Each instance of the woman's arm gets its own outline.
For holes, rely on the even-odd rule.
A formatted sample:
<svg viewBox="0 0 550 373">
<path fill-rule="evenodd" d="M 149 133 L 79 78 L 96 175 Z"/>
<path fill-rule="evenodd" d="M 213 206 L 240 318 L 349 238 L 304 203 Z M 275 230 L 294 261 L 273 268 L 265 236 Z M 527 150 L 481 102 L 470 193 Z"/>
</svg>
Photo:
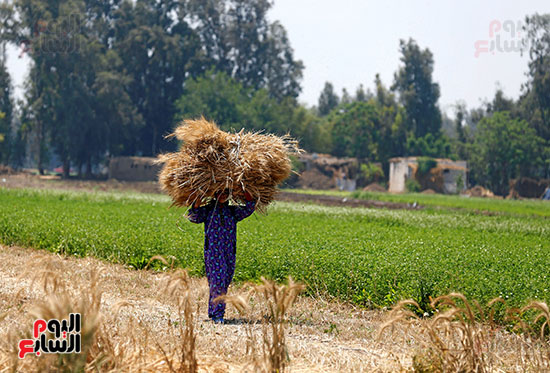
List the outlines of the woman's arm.
<svg viewBox="0 0 550 373">
<path fill-rule="evenodd" d="M 251 198 L 250 194 L 246 193 L 245 196 L 247 200 L 245 206 L 235 206 L 233 210 L 233 214 L 236 220 L 240 221 L 246 218 L 252 214 L 254 212 L 256 204 L 256 201 Z"/>
<path fill-rule="evenodd" d="M 206 221 L 208 214 L 209 209 L 209 205 L 204 205 L 206 206 L 201 206 L 197 207 L 193 206 L 188 211 L 187 216 L 189 220 L 190 221 L 194 223 L 203 223 Z"/>
</svg>

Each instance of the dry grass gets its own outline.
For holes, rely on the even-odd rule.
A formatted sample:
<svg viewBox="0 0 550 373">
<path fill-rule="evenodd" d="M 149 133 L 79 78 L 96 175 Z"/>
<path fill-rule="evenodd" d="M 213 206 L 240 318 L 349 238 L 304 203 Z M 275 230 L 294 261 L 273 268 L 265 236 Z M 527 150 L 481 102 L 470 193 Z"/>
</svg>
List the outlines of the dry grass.
<svg viewBox="0 0 550 373">
<path fill-rule="evenodd" d="M 157 348 L 161 351 L 170 372 L 187 373 L 195 373 L 198 369 L 198 365 L 195 348 L 196 338 L 194 331 L 195 316 L 192 309 L 192 302 L 190 292 L 190 283 L 188 273 L 184 270 L 178 269 L 170 274 L 167 280 L 166 294 L 176 300 L 178 315 L 177 329 L 178 333 L 174 333 L 171 327 L 171 340 L 178 340 L 175 344 L 176 348 L 170 348 L 174 344 L 166 344 L 162 341 L 155 341 Z"/>
<path fill-rule="evenodd" d="M 520 309 L 513 308 L 508 310 L 508 320 L 515 323 L 514 331 L 521 333 L 522 337 L 517 344 L 517 359 L 526 369 L 523 371 L 550 372 L 550 338 L 548 337 L 550 330 L 550 310 L 546 303 L 538 301 L 534 301 Z"/>
<path fill-rule="evenodd" d="M 277 192 L 277 185 L 290 175 L 291 165 L 289 154 L 301 152 L 296 141 L 287 136 L 266 135 L 241 131 L 234 134 L 223 132 L 213 123 L 202 118 L 197 120 L 185 120 L 175 131 L 174 136 L 183 142 L 179 152 L 163 154 L 158 159 L 158 163 L 165 163 L 159 175 L 159 181 L 164 192 L 168 193 L 176 206 L 189 206 L 198 201 L 205 201 L 225 190 L 229 191 L 230 198 L 239 204 L 245 201 L 245 192 L 249 193 L 256 200 L 259 211 L 264 211 L 268 204 L 272 202 Z"/>
<path fill-rule="evenodd" d="M 181 372 L 216 371 L 218 363 L 207 356 L 199 364 L 196 347 L 197 335 L 195 331 L 200 309 L 193 310 L 193 304 L 200 304 L 195 289 L 197 281 L 189 278 L 187 272 L 180 269 L 159 275 L 158 298 L 170 302 L 177 311 L 169 316 L 162 334 L 140 315 L 134 316 L 131 312 L 137 306 L 130 300 L 110 301 L 111 307 L 105 308 L 103 281 L 104 275 L 101 270 L 94 266 L 80 273 L 81 281 L 63 276 L 70 271 L 62 257 L 49 255 L 45 263 L 44 257 L 27 263 L 32 268 L 42 268 L 21 274 L 18 280 L 29 279 L 29 288 L 41 292 L 44 301 L 37 300 L 27 305 L 27 312 L 16 328 L 9 328 L 8 336 L 2 344 L 0 351 L 0 366 L 10 371 L 40 372 L 45 371 L 129 371 L 158 371 Z M 263 287 L 265 296 L 273 298 L 274 302 L 271 311 L 263 307 L 263 312 L 271 313 L 275 319 L 266 321 L 266 327 L 276 321 L 273 338 L 264 338 L 265 348 L 256 349 L 255 340 L 246 340 L 247 350 L 246 361 L 238 370 L 258 371 L 260 367 L 273 371 L 282 371 L 278 367 L 286 368 L 288 361 L 287 347 L 284 343 L 285 314 L 290 308 L 302 286 L 291 282 L 289 286 L 279 286 L 268 281 L 254 289 L 259 292 Z M 17 359 L 17 343 L 20 339 L 29 337 L 33 321 L 38 318 L 47 319 L 65 319 L 73 312 L 81 313 L 83 322 L 82 334 L 82 352 L 78 354 L 29 356 L 21 360 Z M 253 336 L 255 332 L 251 326 L 247 334 Z M 155 257 L 160 260 L 169 265 L 163 258 Z M 21 297 L 23 288 L 16 295 Z M 16 330 L 29 332 L 19 334 Z M 284 352 L 285 360 L 280 359 Z M 270 304 L 267 297 L 265 305 Z M 250 321 L 252 327 L 256 322 Z"/>
<path fill-rule="evenodd" d="M 435 311 L 435 317 L 422 321 L 412 309 L 421 309 L 414 300 L 405 300 L 398 303 L 388 315 L 388 321 L 380 328 L 379 339 L 387 329 L 392 329 L 398 324 L 406 326 L 408 331 L 405 337 L 417 343 L 417 348 L 412 358 L 411 370 L 417 372 L 472 372 L 481 373 L 499 371 L 530 372 L 541 372 L 550 371 L 550 344 L 544 334 L 549 318 L 548 306 L 542 302 L 533 302 L 521 310 L 508 309 L 508 321 L 516 319 L 518 332 L 514 334 L 507 333 L 504 327 L 494 324 L 495 307 L 504 306 L 504 302 L 499 298 L 493 300 L 483 308 L 476 301 L 470 302 L 463 294 L 452 293 L 432 300 L 431 306 Z M 539 337 L 533 340 L 533 328 L 542 319 Z M 529 321 L 523 317 L 528 310 L 538 311 L 533 320 Z"/>
<path fill-rule="evenodd" d="M 31 332 L 35 306 L 47 303 L 48 294 L 61 294 L 61 287 L 68 294 L 64 302 L 74 309 L 83 301 L 100 303 L 95 336 L 86 359 L 86 365 L 93 361 L 102 364 L 98 371 L 116 371 L 171 372 L 168 361 L 172 364 L 172 371 L 184 368 L 192 355 L 181 349 L 189 344 L 183 342 L 187 326 L 191 326 L 186 335 L 195 339 L 194 349 L 198 372 L 228 372 L 257 371 L 270 348 L 263 348 L 264 335 L 271 341 L 272 331 L 271 317 L 265 298 L 250 287 L 230 288 L 229 293 L 250 302 L 245 317 L 233 306 L 226 309 L 227 325 L 212 324 L 207 317 L 208 285 L 206 279 L 188 278 L 181 273 L 171 272 L 137 271 L 91 258 L 65 257 L 38 250 L 0 246 L 0 372 L 9 371 L 14 363 L 17 339 Z M 382 312 L 362 310 L 334 299 L 318 297 L 296 297 L 293 307 L 285 307 L 284 321 L 277 330 L 284 332 L 284 346 L 291 361 L 280 359 L 291 372 L 351 372 L 396 371 L 396 358 L 406 365 L 407 348 L 406 344 L 398 345 L 391 341 L 381 343 L 374 340 L 374 333 L 382 321 Z M 37 371 L 32 364 L 44 357 L 28 356 L 18 363 L 18 372 Z M 169 284 L 182 295 L 187 294 L 192 313 L 192 323 L 186 321 L 184 299 L 170 290 Z M 47 294 L 38 279 L 44 271 L 50 271 Z M 24 273 L 31 267 L 33 276 Z M 267 371 L 270 365 L 263 364 Z M 91 273 L 97 278 L 92 281 Z"/>
<path fill-rule="evenodd" d="M 25 333 L 18 333 L 11 329 L 0 350 L 0 365 L 9 371 L 36 372 L 75 372 L 84 371 L 88 372 L 131 371 L 158 371 L 160 361 L 158 357 L 151 358 L 151 352 L 147 347 L 148 332 L 139 327 L 139 322 L 127 323 L 122 328 L 118 322 L 118 311 L 127 304 L 120 302 L 112 305 L 111 316 L 107 319 L 101 309 L 103 292 L 100 281 L 101 273 L 94 268 L 88 271 L 85 282 L 77 284 L 82 290 L 71 286 L 70 281 L 62 277 L 63 264 L 55 260 L 45 263 L 45 269 L 37 272 L 27 272 L 20 276 L 21 279 L 31 276 L 32 280 L 31 287 L 41 286 L 44 296 L 43 301 L 37 301 L 30 305 L 28 313 L 18 330 L 29 330 Z M 33 321 L 37 319 L 68 319 L 70 313 L 80 313 L 82 321 L 81 336 L 81 354 L 43 354 L 39 357 L 32 355 L 21 359 L 17 358 L 17 342 L 23 338 L 30 338 Z"/>
<path fill-rule="evenodd" d="M 16 333 L 12 330 L 2 347 L 4 366 L 10 365 L 11 370 L 40 371 L 56 370 L 61 371 L 82 371 L 86 365 L 101 367 L 108 364 L 106 357 L 102 349 L 98 349 L 94 339 L 100 325 L 101 316 L 99 312 L 99 306 L 101 302 L 101 293 L 98 289 L 98 275 L 94 272 L 90 274 L 89 290 L 86 295 L 76 298 L 71 295 L 65 282 L 54 272 L 53 263 L 48 263 L 45 269 L 34 273 L 29 272 L 24 273 L 22 277 L 32 276 L 32 286 L 40 286 L 46 296 L 45 300 L 34 304 L 29 312 L 27 333 Z M 68 319 L 70 313 L 81 313 L 83 322 L 81 332 L 81 354 L 47 354 L 39 357 L 31 356 L 21 360 L 17 360 L 17 341 L 31 336 L 32 321 L 36 319 Z"/>
<path fill-rule="evenodd" d="M 482 313 L 477 305 L 455 294 L 440 298 L 434 304 L 438 310 L 431 319 L 418 318 L 404 301 L 389 314 L 356 308 L 333 299 L 296 296 L 301 289 L 291 282 L 287 286 L 268 282 L 230 289 L 231 303 L 226 312 L 229 325 L 215 325 L 206 318 L 208 287 L 205 279 L 189 278 L 185 272 L 171 270 L 166 273 L 131 270 L 90 258 L 63 257 L 36 250 L 0 247 L 0 371 L 69 371 L 82 367 L 81 371 L 204 372 L 280 371 L 305 372 L 390 372 L 401 371 L 450 372 L 457 371 L 550 372 L 550 349 L 548 343 L 548 308 L 545 303 L 535 302 L 521 309 L 509 311 L 508 316 L 518 330 L 512 331 L 491 323 L 491 312 Z M 22 360 L 16 360 L 15 350 L 18 339 L 30 334 L 36 316 L 61 317 L 75 311 L 85 313 L 86 345 L 81 356 L 28 356 Z M 383 326 L 383 316 L 390 316 L 391 322 Z M 381 339 L 375 338 L 381 328 Z M 491 307 L 501 307 L 499 302 Z"/>
<path fill-rule="evenodd" d="M 288 322 L 287 314 L 294 303 L 298 295 L 305 290 L 305 285 L 294 282 L 290 277 L 287 285 L 279 285 L 262 277 L 262 284 L 258 285 L 252 285 L 251 290 L 247 297 L 239 296 L 222 296 L 220 298 L 230 304 L 234 305 L 241 315 L 248 316 L 250 313 L 250 297 L 252 293 L 260 296 L 268 313 L 263 319 L 261 340 L 258 339 L 249 326 L 247 329 L 247 351 L 252 355 L 252 365 L 255 371 L 270 373 L 283 372 L 287 371 L 289 360 L 289 354 L 285 339 Z"/>
<path fill-rule="evenodd" d="M 172 270 L 164 276 L 163 295 L 172 299 L 176 303 L 177 311 L 175 320 L 166 327 L 166 334 L 159 338 L 155 331 L 139 318 L 131 316 L 120 322 L 119 313 L 125 307 L 132 307 L 132 303 L 125 301 L 118 301 L 109 309 L 110 315 L 106 318 L 101 311 L 103 289 L 100 284 L 100 272 L 95 268 L 90 269 L 87 283 L 78 283 L 78 289 L 71 288 L 69 283 L 61 277 L 63 264 L 55 259 L 45 264 L 45 269 L 33 274 L 31 287 L 39 283 L 46 297 L 45 302 L 38 302 L 32 306 L 27 318 L 27 329 L 31 330 L 33 319 L 68 319 L 70 313 L 80 313 L 82 318 L 81 343 L 81 354 L 46 354 L 17 359 L 17 351 L 18 341 L 23 338 L 30 338 L 31 333 L 9 333 L 7 340 L 0 350 L 0 366 L 8 367 L 9 371 L 40 372 L 48 371 L 65 372 L 85 371 L 90 372 L 131 372 L 135 371 L 150 372 L 162 371 L 184 373 L 194 373 L 198 371 L 198 362 L 196 357 L 194 325 L 196 317 L 192 309 L 193 300 L 190 289 L 190 278 L 185 270 Z M 28 277 L 31 273 L 23 273 L 22 278 Z M 166 262 L 163 258 L 155 257 Z"/>
</svg>

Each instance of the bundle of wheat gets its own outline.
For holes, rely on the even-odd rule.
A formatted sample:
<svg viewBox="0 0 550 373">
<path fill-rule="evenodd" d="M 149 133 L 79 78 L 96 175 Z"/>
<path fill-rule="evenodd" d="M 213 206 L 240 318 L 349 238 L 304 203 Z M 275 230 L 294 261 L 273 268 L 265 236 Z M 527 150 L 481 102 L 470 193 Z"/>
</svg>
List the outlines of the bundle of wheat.
<svg viewBox="0 0 550 373">
<path fill-rule="evenodd" d="M 183 142 L 179 152 L 160 155 L 158 161 L 164 165 L 159 175 L 159 181 L 163 190 L 173 198 L 173 206 L 189 206 L 198 201 L 204 202 L 222 192 L 227 191 L 231 199 L 238 203 L 243 203 L 247 192 L 257 201 L 257 209 L 263 211 L 274 199 L 277 189 L 277 185 L 287 178 L 291 172 L 290 154 L 301 153 L 298 143 L 287 135 L 282 137 L 241 131 L 233 134 L 222 131 L 213 123 L 202 118 L 198 120 L 186 120 L 171 134 Z"/>
</svg>

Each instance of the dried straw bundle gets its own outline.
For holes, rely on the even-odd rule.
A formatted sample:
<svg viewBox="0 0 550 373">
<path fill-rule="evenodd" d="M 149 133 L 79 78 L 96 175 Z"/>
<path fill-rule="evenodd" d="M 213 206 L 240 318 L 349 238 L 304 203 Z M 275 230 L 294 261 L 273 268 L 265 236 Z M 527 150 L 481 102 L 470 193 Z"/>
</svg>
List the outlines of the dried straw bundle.
<svg viewBox="0 0 550 373">
<path fill-rule="evenodd" d="M 165 163 L 159 175 L 159 181 L 163 190 L 172 197 L 174 206 L 188 206 L 194 204 L 197 200 L 204 201 L 227 189 L 231 198 L 238 203 L 245 202 L 245 192 L 249 193 L 257 202 L 257 209 L 263 211 L 274 199 L 277 190 L 276 186 L 288 177 L 291 172 L 290 154 L 301 152 L 296 141 L 287 135 L 282 137 L 241 131 L 233 134 L 222 131 L 213 123 L 202 118 L 198 120 L 186 120 L 171 134 L 183 142 L 179 152 L 160 155 L 157 162 Z"/>
</svg>

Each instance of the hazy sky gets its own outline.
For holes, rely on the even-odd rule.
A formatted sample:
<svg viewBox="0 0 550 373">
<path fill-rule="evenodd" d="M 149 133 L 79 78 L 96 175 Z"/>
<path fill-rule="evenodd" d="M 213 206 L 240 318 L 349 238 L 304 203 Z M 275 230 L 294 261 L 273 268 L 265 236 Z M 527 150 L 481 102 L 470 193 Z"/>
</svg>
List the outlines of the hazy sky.
<svg viewBox="0 0 550 373">
<path fill-rule="evenodd" d="M 523 21 L 526 15 L 537 13 L 550 13 L 550 0 L 522 1 L 485 1 L 461 0 L 420 1 L 298 0 L 276 0 L 270 15 L 272 20 L 279 20 L 286 28 L 297 58 L 302 60 L 305 66 L 302 93 L 299 100 L 310 105 L 316 104 L 325 81 L 331 81 L 340 94 L 343 87 L 353 94 L 360 83 L 372 90 L 375 74 L 379 72 L 385 85 L 391 85 L 394 73 L 399 65 L 399 40 L 411 37 L 423 48 L 429 48 L 434 56 L 434 80 L 440 83 L 441 95 L 440 104 L 450 115 L 454 114 L 452 107 L 459 100 L 464 100 L 469 107 L 479 105 L 481 99 L 492 99 L 498 81 L 506 95 L 516 98 L 520 92 L 521 84 L 526 81 L 527 57 L 515 52 L 499 52 L 496 48 L 494 54 L 485 51 L 475 58 L 475 41 L 495 41 L 500 34 L 501 42 L 520 40 L 516 32 L 515 38 L 502 28 L 490 39 L 489 28 L 492 21 Z"/>
<path fill-rule="evenodd" d="M 271 20 L 278 20 L 285 26 L 296 57 L 304 62 L 305 67 L 300 100 L 309 105 L 315 105 L 325 81 L 331 81 L 340 94 L 343 87 L 353 94 L 360 83 L 372 89 L 375 74 L 379 72 L 383 81 L 388 87 L 392 82 L 394 73 L 400 64 L 398 48 L 400 39 L 414 38 L 422 48 L 430 48 L 435 60 L 434 77 L 441 87 L 440 106 L 452 116 L 452 106 L 459 100 L 464 100 L 470 108 L 479 105 L 481 99 L 492 99 L 497 83 L 501 85 L 506 95 L 516 98 L 519 94 L 521 85 L 526 79 L 527 58 L 516 52 L 506 52 L 495 49 L 495 53 L 483 52 L 475 58 L 475 41 L 487 41 L 487 46 L 492 41 L 518 41 L 521 36 L 504 30 L 496 31 L 497 27 L 507 21 L 517 22 L 534 13 L 550 13 L 550 0 L 517 1 L 475 1 L 471 0 L 453 1 L 423 1 L 297 0 L 275 0 L 275 4 L 269 15 Z M 12 49 L 9 54 L 8 68 L 13 77 L 19 97 L 28 60 L 16 58 L 18 51 Z M 494 20 L 495 33 L 490 38 L 489 29 Z"/>
</svg>

